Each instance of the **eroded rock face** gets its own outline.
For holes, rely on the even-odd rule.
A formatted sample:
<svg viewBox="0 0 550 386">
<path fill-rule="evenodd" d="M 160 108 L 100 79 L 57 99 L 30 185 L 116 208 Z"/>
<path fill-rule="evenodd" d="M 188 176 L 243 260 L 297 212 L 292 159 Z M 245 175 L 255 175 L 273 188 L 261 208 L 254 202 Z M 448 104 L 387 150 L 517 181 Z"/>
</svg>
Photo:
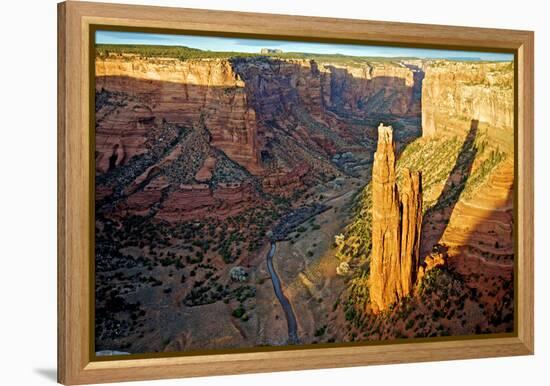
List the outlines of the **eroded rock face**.
<svg viewBox="0 0 550 386">
<path fill-rule="evenodd" d="M 447 134 L 452 135 L 461 134 L 467 131 L 472 120 L 488 124 L 488 128 L 491 139 L 503 144 L 513 143 L 513 139 L 509 134 L 513 124 L 514 111 L 513 100 L 513 78 L 512 63 L 487 63 L 436 61 L 425 65 L 425 75 L 422 85 L 422 122 L 423 136 L 431 136 L 435 134 Z"/>
<path fill-rule="evenodd" d="M 391 128 L 380 125 L 379 130 L 377 150 L 375 154 L 372 176 L 373 217 L 372 222 L 372 248 L 370 268 L 370 294 L 373 310 L 382 310 L 397 301 L 397 289 L 400 276 L 400 244 L 401 236 L 399 199 L 396 181 L 394 148 Z"/>
<path fill-rule="evenodd" d="M 217 161 L 215 157 L 211 156 L 209 156 L 204 162 L 202 166 L 199 170 L 195 176 L 195 179 L 200 182 L 205 182 L 209 181 L 212 177 L 212 173 L 215 167 Z"/>
<path fill-rule="evenodd" d="M 447 266 L 447 259 L 448 257 L 445 250 L 439 251 L 435 250 L 426 256 L 425 256 L 423 264 L 419 266 L 417 277 L 417 289 L 419 289 L 421 283 L 427 273 L 435 268 L 441 268 Z"/>
<path fill-rule="evenodd" d="M 319 63 L 313 60 L 261 58 L 208 59 L 183 61 L 173 58 L 143 58 L 132 55 L 120 56 L 97 57 L 95 65 L 97 99 L 96 104 L 96 166 L 99 174 L 122 164 L 134 156 L 146 153 L 149 134 L 165 123 L 190 127 L 199 124 L 207 129 L 211 136 L 210 143 L 253 174 L 260 175 L 263 171 L 260 153 L 263 147 L 269 140 L 274 123 L 283 128 L 291 127 L 293 138 L 329 156 L 351 145 L 339 139 L 349 137 L 345 127 L 332 113 L 366 117 L 370 114 L 419 114 L 415 110 L 419 97 L 413 93 L 415 81 L 414 72 L 405 66 L 395 63 L 371 63 L 360 66 Z M 335 134 L 326 131 L 330 128 Z M 118 108 L 115 115 L 112 110 Z"/>
<path fill-rule="evenodd" d="M 96 91 L 107 90 L 111 93 L 126 93 L 134 96 L 131 108 L 123 110 L 122 114 L 106 114 L 104 119 L 101 109 L 96 119 L 96 151 L 99 153 L 97 167 L 101 173 L 109 169 L 109 158 L 113 153 L 114 146 L 124 150 L 127 158 L 146 152 L 146 134 L 155 126 L 155 117 L 161 117 L 168 122 L 190 126 L 196 125 L 201 120 L 211 135 L 211 144 L 223 150 L 229 157 L 255 174 L 261 171 L 258 152 L 256 114 L 249 105 L 243 82 L 233 70 L 231 63 L 227 60 L 194 60 L 182 61 L 175 59 L 158 58 L 150 59 L 107 57 L 96 59 Z"/>
<path fill-rule="evenodd" d="M 402 181 L 400 196 L 402 210 L 401 219 L 401 281 L 401 291 L 400 296 L 405 296 L 411 293 L 416 279 L 417 268 L 419 265 L 420 241 L 422 222 L 422 184 L 420 172 L 413 172 L 406 170 Z"/>
<path fill-rule="evenodd" d="M 323 99 L 326 106 L 331 109 L 348 111 L 357 115 L 377 113 L 404 115 L 417 112 L 415 108 L 415 97 L 412 92 L 415 81 L 413 71 L 407 67 L 390 63 L 378 63 L 359 67 L 326 64 L 322 66 Z"/>
<path fill-rule="evenodd" d="M 403 115 L 420 113 L 416 105 L 421 96 L 414 94 L 415 72 L 406 66 L 394 63 L 373 63 L 360 66 L 336 64 L 310 60 L 290 59 L 284 60 L 261 58 L 240 58 L 233 60 L 234 69 L 244 81 L 254 101 L 256 111 L 263 119 L 276 119 L 283 109 L 289 111 L 294 107 L 293 103 L 299 102 L 314 118 L 327 121 L 326 112 L 352 113 L 356 115 L 378 114 L 390 114 Z"/>
<path fill-rule="evenodd" d="M 210 216 L 220 219 L 224 219 L 231 215 L 235 215 L 251 205 L 257 204 L 257 194 L 253 187 L 249 184 L 234 183 L 230 184 L 220 183 L 215 189 L 206 184 L 180 185 L 177 190 L 169 194 L 162 207 L 156 214 L 156 218 L 171 222 L 183 221 L 204 216 Z"/>
<path fill-rule="evenodd" d="M 230 204 L 234 197 L 241 197 L 231 210 L 222 209 L 223 213 L 232 213 L 247 206 L 246 200 L 250 195 L 250 173 L 261 182 L 255 187 L 273 195 L 289 196 L 318 182 L 349 172 L 347 161 L 336 162 L 334 156 L 365 150 L 357 141 L 357 137 L 370 136 L 372 128 L 350 122 L 349 117 L 367 117 L 378 114 L 400 115 L 419 114 L 410 109 L 418 104 L 414 92 L 415 72 L 400 63 L 377 62 L 348 65 L 310 60 L 269 58 L 263 57 L 190 60 L 113 54 L 96 58 L 96 170 L 98 198 L 106 202 L 124 200 L 115 207 L 128 214 L 149 215 L 148 207 L 159 209 L 156 218 L 171 221 L 203 216 Z M 244 187 L 242 193 L 217 182 L 229 183 L 236 182 Z M 163 185 L 148 184 L 160 176 L 168 177 Z M 352 158 L 349 163 L 351 169 L 356 163 Z"/>
<path fill-rule="evenodd" d="M 301 180 L 308 173 L 309 169 L 308 164 L 300 164 L 290 170 L 286 170 L 270 171 L 268 176 L 265 177 L 263 181 L 263 189 L 268 192 L 282 192 L 283 195 L 291 195 L 294 188 L 302 187 Z"/>
<path fill-rule="evenodd" d="M 378 129 L 378 144 L 374 159 L 372 178 L 372 245 L 369 288 L 372 308 L 374 312 L 383 311 L 400 299 L 411 293 L 415 282 L 418 267 L 420 236 L 420 229 L 422 222 L 422 207 L 421 176 L 419 172 L 405 171 L 403 187 L 400 195 L 398 190 L 395 169 L 395 158 L 392 127 L 381 124 Z"/>
</svg>

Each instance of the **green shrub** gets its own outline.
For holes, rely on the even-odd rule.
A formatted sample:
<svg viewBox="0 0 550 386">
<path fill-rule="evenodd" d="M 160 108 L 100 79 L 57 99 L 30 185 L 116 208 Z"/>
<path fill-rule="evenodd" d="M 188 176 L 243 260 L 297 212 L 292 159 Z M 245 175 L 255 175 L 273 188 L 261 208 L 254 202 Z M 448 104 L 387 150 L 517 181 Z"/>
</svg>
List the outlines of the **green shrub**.
<svg viewBox="0 0 550 386">
<path fill-rule="evenodd" d="M 327 325 L 323 325 L 323 326 L 319 328 L 314 332 L 314 336 L 317 337 L 323 336 L 325 333 L 327 329 Z"/>
<path fill-rule="evenodd" d="M 240 306 L 232 311 L 232 316 L 233 316 L 237 318 L 241 318 L 245 313 L 245 309 L 241 306 Z"/>
</svg>

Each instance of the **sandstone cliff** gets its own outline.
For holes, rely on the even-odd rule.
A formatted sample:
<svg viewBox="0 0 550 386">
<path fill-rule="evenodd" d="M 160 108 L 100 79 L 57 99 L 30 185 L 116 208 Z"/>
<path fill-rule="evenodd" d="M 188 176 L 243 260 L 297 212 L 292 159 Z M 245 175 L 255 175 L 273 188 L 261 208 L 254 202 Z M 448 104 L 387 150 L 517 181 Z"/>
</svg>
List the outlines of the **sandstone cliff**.
<svg viewBox="0 0 550 386">
<path fill-rule="evenodd" d="M 412 94 L 415 83 L 415 71 L 399 63 L 387 62 L 377 62 L 348 65 L 297 59 L 240 58 L 233 60 L 235 70 L 240 74 L 256 99 L 258 112 L 268 119 L 274 117 L 281 108 L 286 109 L 292 108 L 292 102 L 300 102 L 315 118 L 323 119 L 325 110 L 329 110 L 344 114 L 366 115 L 371 114 L 418 114 L 414 107 L 420 96 Z"/>
<path fill-rule="evenodd" d="M 491 139 L 502 145 L 513 145 L 513 137 L 509 135 L 513 127 L 514 108 L 513 85 L 513 63 L 434 61 L 425 65 L 425 77 L 422 84 L 422 122 L 423 136 L 431 136 L 435 134 L 461 135 L 467 131 L 472 120 L 476 120 L 488 126 L 488 133 Z"/>
<path fill-rule="evenodd" d="M 413 91 L 415 83 L 414 72 L 403 65 L 396 63 L 372 63 L 361 66 L 351 66 L 333 65 L 329 63 L 322 63 L 319 68 L 322 68 L 321 82 L 323 86 L 323 100 L 327 108 L 340 112 L 344 112 L 362 115 L 375 114 L 393 114 L 402 115 L 419 113 L 415 105 L 419 99 L 419 95 L 414 96 Z"/>
<path fill-rule="evenodd" d="M 420 172 L 412 172 L 409 170 L 405 170 L 400 191 L 401 213 L 401 292 L 400 296 L 405 296 L 411 293 L 415 284 L 417 269 L 419 265 L 422 219 L 422 181 Z"/>
<path fill-rule="evenodd" d="M 400 299 L 411 293 L 415 282 L 419 259 L 420 229 L 422 221 L 421 173 L 406 171 L 401 196 L 398 190 L 395 169 L 395 158 L 392 128 L 380 124 L 379 129 L 378 144 L 374 159 L 372 175 L 372 250 L 371 255 L 369 288 L 371 303 L 374 312 L 383 311 Z"/>
<path fill-rule="evenodd" d="M 246 168 L 252 173 L 260 173 L 256 118 L 255 111 L 249 106 L 243 82 L 234 71 L 229 61 L 220 59 L 183 61 L 166 58 L 142 59 L 138 57 L 126 58 L 108 57 L 96 59 L 96 91 L 107 90 L 112 93 L 126 93 L 133 96 L 131 109 L 124 109 L 122 114 L 98 114 L 96 121 L 96 150 L 99 154 L 97 163 L 98 171 L 105 172 L 108 168 L 108 159 L 112 154 L 116 145 L 123 150 L 128 158 L 146 152 L 146 135 L 154 126 L 156 118 L 160 117 L 170 123 L 192 126 L 201 120 L 211 135 L 211 144 L 221 149 L 233 160 Z"/>
<path fill-rule="evenodd" d="M 171 222 L 176 222 L 189 220 L 207 215 L 222 220 L 230 216 L 238 213 L 250 206 L 259 204 L 255 190 L 250 184 L 242 184 L 238 183 L 228 184 L 222 183 L 214 190 L 206 184 L 182 185 L 178 186 L 176 190 L 167 197 L 158 213 L 156 217 L 163 220 Z"/>
<path fill-rule="evenodd" d="M 262 180 L 262 186 L 271 193 L 287 195 L 294 190 L 305 188 L 306 180 L 339 175 L 338 167 L 331 160 L 335 154 L 351 151 L 364 151 L 364 145 L 358 143 L 357 137 L 369 137 L 374 129 L 360 120 L 380 115 L 418 115 L 419 96 L 414 91 L 419 84 L 414 71 L 399 63 L 389 62 L 340 63 L 318 62 L 313 60 L 268 58 L 264 57 L 180 60 L 176 58 L 145 57 L 129 54 L 96 57 L 96 172 L 100 175 L 126 164 L 136 156 L 148 159 L 149 170 L 157 170 L 152 159 L 159 159 L 169 150 L 173 156 L 162 161 L 165 166 L 191 153 L 193 162 L 183 165 L 185 178 L 179 182 L 172 178 L 172 183 L 208 183 L 219 175 L 223 165 L 208 148 L 220 149 L 231 160 Z M 202 138 L 199 145 L 193 138 L 198 135 L 188 131 L 207 130 L 208 138 Z M 108 195 L 109 190 L 101 185 L 99 191 Z M 183 135 L 188 145 L 180 145 Z M 134 184 L 134 191 L 145 179 Z M 303 180 L 304 170 L 308 171 L 308 177 Z M 159 197 L 159 192 L 147 196 Z"/>
<path fill-rule="evenodd" d="M 357 145 L 350 138 L 349 128 L 333 113 L 363 117 L 379 114 L 419 114 L 414 108 L 418 103 L 412 89 L 415 84 L 413 71 L 398 63 L 373 63 L 347 66 L 297 59 L 249 58 L 187 60 L 165 58 L 145 58 L 129 55 L 111 55 L 96 58 L 96 89 L 99 94 L 96 106 L 96 135 L 97 171 L 102 173 L 125 162 L 134 156 L 147 153 L 150 133 L 163 122 L 190 127 L 199 123 L 204 124 L 211 136 L 211 144 L 220 149 L 230 158 L 254 174 L 262 174 L 261 151 L 274 135 L 273 124 L 285 129 L 293 138 L 314 150 L 329 156 Z M 283 164 L 276 167 L 292 169 L 291 165 Z M 120 108 L 113 114 L 113 105 Z"/>
</svg>

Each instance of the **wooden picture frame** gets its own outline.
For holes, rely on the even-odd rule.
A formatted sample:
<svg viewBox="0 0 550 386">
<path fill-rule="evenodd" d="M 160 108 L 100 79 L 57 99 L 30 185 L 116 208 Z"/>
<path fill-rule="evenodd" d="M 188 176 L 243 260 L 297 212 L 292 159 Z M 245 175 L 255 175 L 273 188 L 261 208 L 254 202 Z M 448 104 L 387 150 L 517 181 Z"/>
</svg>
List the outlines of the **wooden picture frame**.
<svg viewBox="0 0 550 386">
<path fill-rule="evenodd" d="M 58 4 L 58 354 L 58 382 L 65 384 L 79 384 L 213 375 L 355 366 L 379 364 L 522 355 L 533 354 L 534 348 L 534 170 L 534 33 L 529 31 L 508 30 L 294 16 L 79 2 L 70 1 Z M 91 344 L 93 271 L 90 267 L 93 229 L 91 190 L 94 157 L 91 151 L 90 120 L 90 99 L 93 95 L 88 76 L 92 63 L 90 56 L 90 33 L 92 25 L 110 25 L 148 29 L 157 28 L 226 35 L 247 35 L 316 41 L 345 42 L 486 51 L 499 50 L 515 54 L 516 74 L 515 124 L 517 133 L 516 162 L 517 253 L 516 258 L 516 332 L 510 336 L 472 339 L 401 341 L 370 345 L 343 345 L 275 350 L 136 359 L 94 360 L 91 354 Z"/>
</svg>

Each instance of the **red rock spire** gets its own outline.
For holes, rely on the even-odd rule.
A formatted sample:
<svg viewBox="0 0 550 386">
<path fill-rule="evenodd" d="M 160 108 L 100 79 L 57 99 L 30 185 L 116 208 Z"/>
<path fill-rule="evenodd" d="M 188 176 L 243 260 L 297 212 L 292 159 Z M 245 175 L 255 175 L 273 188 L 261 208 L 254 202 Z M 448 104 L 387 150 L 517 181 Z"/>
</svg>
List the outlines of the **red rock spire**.
<svg viewBox="0 0 550 386">
<path fill-rule="evenodd" d="M 395 169 L 395 157 L 392 127 L 380 124 L 378 131 L 378 143 L 375 155 L 372 176 L 372 245 L 369 288 L 371 303 L 374 312 L 380 312 L 412 292 L 417 273 L 419 256 L 420 232 L 422 217 L 421 176 L 419 172 L 405 171 L 403 187 L 401 194 L 398 190 Z"/>
</svg>

